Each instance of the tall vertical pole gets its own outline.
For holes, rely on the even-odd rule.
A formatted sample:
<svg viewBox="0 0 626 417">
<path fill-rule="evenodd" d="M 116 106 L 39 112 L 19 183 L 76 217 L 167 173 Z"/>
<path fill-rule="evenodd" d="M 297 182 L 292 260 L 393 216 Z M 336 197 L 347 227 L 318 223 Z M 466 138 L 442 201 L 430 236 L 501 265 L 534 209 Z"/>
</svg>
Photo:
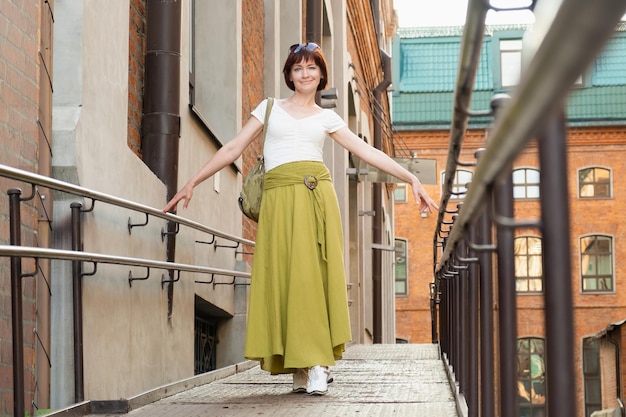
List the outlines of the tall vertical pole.
<svg viewBox="0 0 626 417">
<path fill-rule="evenodd" d="M 84 380 L 83 357 L 83 351 L 82 292 L 82 261 L 74 260 L 72 264 L 73 298 L 73 317 L 74 339 L 74 388 L 75 402 L 78 403 L 84 401 Z M 70 204 L 71 212 L 72 248 L 73 251 L 82 251 L 82 239 L 81 212 L 83 205 L 77 201 Z"/>
<path fill-rule="evenodd" d="M 499 319 L 499 338 L 500 408 L 502 416 L 516 417 L 519 415 L 518 402 L 517 371 L 517 318 L 514 253 L 514 232 L 512 228 L 499 226 L 497 230 L 497 267 Z M 508 218 L 513 218 L 513 185 L 511 171 L 509 170 L 507 175 L 496 183 L 494 191 L 496 215 Z"/>
<path fill-rule="evenodd" d="M 494 376 L 494 371 L 495 367 L 494 360 L 494 341 L 493 336 L 494 328 L 493 305 L 493 264 L 491 252 L 484 250 L 479 253 L 480 277 L 480 298 L 479 302 L 480 308 L 479 318 L 480 322 L 480 388 L 481 392 L 480 417 L 494 417 L 495 413 Z M 478 243 L 484 246 L 488 246 L 492 244 L 492 228 L 487 211 L 483 211 L 478 220 Z"/>
<path fill-rule="evenodd" d="M 21 257 L 11 257 L 11 298 L 12 332 L 13 374 L 13 386 L 14 416 L 25 416 L 25 411 L 24 379 L 23 326 L 22 295 L 22 278 Z M 9 200 L 10 222 L 10 244 L 16 246 L 21 246 L 21 220 L 20 205 L 21 201 L 20 197 L 22 192 L 19 188 L 8 189 Z"/>
<path fill-rule="evenodd" d="M 568 192 L 565 117 L 562 112 L 550 119 L 538 137 L 540 168 L 540 183 L 543 242 L 543 261 L 546 334 L 547 394 L 548 416 L 576 416 L 576 373 L 574 369 L 574 335 L 572 281 L 570 244 L 570 221 Z"/>
</svg>

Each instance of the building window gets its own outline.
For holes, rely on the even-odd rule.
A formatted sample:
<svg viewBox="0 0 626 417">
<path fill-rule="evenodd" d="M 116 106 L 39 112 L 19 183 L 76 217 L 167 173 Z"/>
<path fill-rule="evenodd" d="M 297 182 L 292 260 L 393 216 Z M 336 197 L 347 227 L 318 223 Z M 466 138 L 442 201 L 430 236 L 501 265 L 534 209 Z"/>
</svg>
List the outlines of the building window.
<svg viewBox="0 0 626 417">
<path fill-rule="evenodd" d="M 538 169 L 528 168 L 521 168 L 519 169 L 515 169 L 512 174 L 514 187 L 513 188 L 514 199 L 538 199 L 540 194 L 539 188 L 540 178 Z"/>
<path fill-rule="evenodd" d="M 582 286 L 582 292 L 613 292 L 613 269 L 612 246 L 612 238 L 608 236 L 598 235 L 592 235 L 580 239 L 581 264 Z"/>
<path fill-rule="evenodd" d="M 407 256 L 407 240 L 403 239 L 395 239 L 395 296 L 404 296 L 408 294 L 408 279 Z"/>
<path fill-rule="evenodd" d="M 604 168 L 592 167 L 590 168 L 580 169 L 578 172 L 579 185 L 578 183 L 579 198 L 583 199 L 588 198 L 611 198 L 611 171 Z"/>
<path fill-rule="evenodd" d="M 587 338 L 583 340 L 583 361 L 584 393 L 584 397 L 585 417 L 590 417 L 594 411 L 598 411 L 602 409 L 601 383 L 600 362 L 600 345 L 598 340 L 594 338 Z"/>
<path fill-rule="evenodd" d="M 509 39 L 505 40 L 500 40 L 499 47 L 500 45 L 500 65 L 501 87 L 509 87 L 516 86 L 519 82 L 521 70 L 521 63 L 522 43 L 522 39 Z"/>
<path fill-rule="evenodd" d="M 407 192 L 407 184 L 397 184 L 395 189 L 394 192 L 394 202 L 399 203 L 405 203 L 408 201 Z"/>
<path fill-rule="evenodd" d="M 515 266 L 516 288 L 517 292 L 541 292 L 543 276 L 542 269 L 542 242 L 540 238 L 528 236 L 516 237 L 514 242 L 515 260 Z"/>
<path fill-rule="evenodd" d="M 545 347 L 544 340 L 539 338 L 520 338 L 517 343 L 518 377 L 518 388 L 520 417 L 526 417 L 545 416 L 546 375 L 545 370 Z"/>
<path fill-rule="evenodd" d="M 457 170 L 454 177 L 451 192 L 452 192 L 451 199 L 463 199 L 465 196 L 468 189 L 468 185 L 472 180 L 473 172 L 465 170 Z M 445 171 L 442 175 L 442 184 L 446 184 L 445 177 Z"/>
<path fill-rule="evenodd" d="M 240 2 L 229 0 L 215 0 L 213 1 L 195 1 L 191 3 L 190 40 L 190 90 L 189 95 L 191 110 L 197 117 L 211 132 L 213 137 L 222 145 L 234 138 L 242 124 L 242 108 L 241 104 L 242 90 L 242 43 Z"/>
<path fill-rule="evenodd" d="M 216 369 L 216 356 L 217 334 L 217 321 L 197 316 L 195 317 L 194 332 L 194 374 L 196 375 L 208 372 Z"/>
</svg>

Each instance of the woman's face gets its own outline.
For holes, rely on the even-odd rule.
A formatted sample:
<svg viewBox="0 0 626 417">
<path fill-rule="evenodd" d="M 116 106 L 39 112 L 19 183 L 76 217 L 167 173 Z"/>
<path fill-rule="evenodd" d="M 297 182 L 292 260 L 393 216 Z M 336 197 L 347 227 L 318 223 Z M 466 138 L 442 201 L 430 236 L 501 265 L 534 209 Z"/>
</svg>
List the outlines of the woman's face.
<svg viewBox="0 0 626 417">
<path fill-rule="evenodd" d="M 294 85 L 296 91 L 303 92 L 317 91 L 317 88 L 320 82 L 322 76 L 322 72 L 319 66 L 312 60 L 302 61 L 293 65 L 290 71 L 290 78 Z"/>
</svg>

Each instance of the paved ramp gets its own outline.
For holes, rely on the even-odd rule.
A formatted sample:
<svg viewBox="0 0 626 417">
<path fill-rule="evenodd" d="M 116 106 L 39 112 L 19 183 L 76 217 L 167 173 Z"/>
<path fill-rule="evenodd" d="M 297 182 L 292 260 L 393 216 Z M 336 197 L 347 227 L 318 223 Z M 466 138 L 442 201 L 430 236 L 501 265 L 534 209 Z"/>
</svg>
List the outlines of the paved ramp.
<svg viewBox="0 0 626 417">
<path fill-rule="evenodd" d="M 291 375 L 271 376 L 256 366 L 244 371 L 170 396 L 123 414 L 110 414 L 110 417 L 124 415 L 131 417 L 238 417 L 247 416 L 296 417 L 392 416 L 457 417 L 455 401 L 437 347 L 433 345 L 420 345 L 401 344 L 397 345 L 354 345 L 348 348 L 342 360 L 332 369 L 335 380 L 329 387 L 329 393 L 324 396 L 313 396 L 291 393 Z"/>
</svg>

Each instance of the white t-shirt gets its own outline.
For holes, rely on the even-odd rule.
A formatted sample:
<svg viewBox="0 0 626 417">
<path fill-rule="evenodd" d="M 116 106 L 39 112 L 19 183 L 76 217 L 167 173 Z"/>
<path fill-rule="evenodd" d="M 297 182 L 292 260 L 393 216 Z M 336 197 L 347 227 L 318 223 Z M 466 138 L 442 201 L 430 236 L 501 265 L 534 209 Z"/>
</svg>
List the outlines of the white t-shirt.
<svg viewBox="0 0 626 417">
<path fill-rule="evenodd" d="M 280 107 L 279 101 L 275 99 L 269 118 L 264 147 L 265 170 L 267 171 L 285 163 L 297 161 L 316 161 L 323 162 L 323 148 L 324 142 L 328 135 L 346 126 L 342 118 L 333 111 L 328 109 L 321 109 L 319 113 L 300 119 L 296 119 Z M 264 121 L 267 99 L 262 101 L 251 113 L 255 117 L 263 124 Z"/>
</svg>

